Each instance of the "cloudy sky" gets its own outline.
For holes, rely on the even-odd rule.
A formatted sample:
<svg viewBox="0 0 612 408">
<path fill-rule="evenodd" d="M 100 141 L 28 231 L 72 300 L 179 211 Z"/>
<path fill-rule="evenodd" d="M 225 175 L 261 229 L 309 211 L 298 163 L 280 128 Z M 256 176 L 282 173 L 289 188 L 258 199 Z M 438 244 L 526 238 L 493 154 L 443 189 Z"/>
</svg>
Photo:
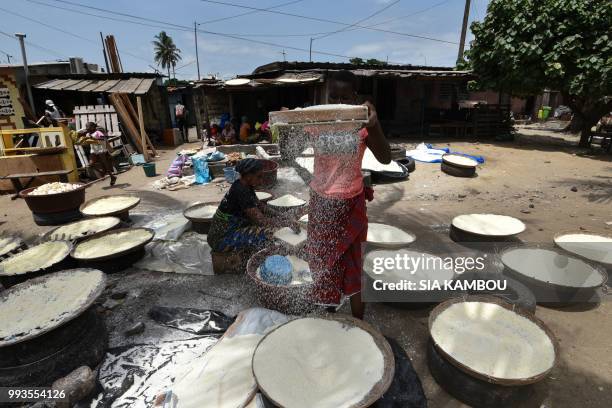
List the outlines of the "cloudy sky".
<svg viewBox="0 0 612 408">
<path fill-rule="evenodd" d="M 198 36 L 200 71 L 202 75 L 214 74 L 226 78 L 251 72 L 257 66 L 278 60 L 308 61 L 311 37 L 314 61 L 347 61 L 349 57 L 375 58 L 395 63 L 443 66 L 453 66 L 456 58 L 465 0 L 224 0 L 148 0 L 2 0 L 0 4 L 0 63 L 7 63 L 6 53 L 12 55 L 11 62 L 21 62 L 19 45 L 12 35 L 16 32 L 26 33 L 28 60 L 33 62 L 63 59 L 73 56 L 82 56 L 86 61 L 104 65 L 99 32 L 115 35 L 125 72 L 154 72 L 152 38 L 163 29 L 170 35 L 182 52 L 182 60 L 177 67 L 177 77 L 184 79 L 196 78 L 194 21 L 198 22 Z M 472 0 L 470 21 L 484 18 L 488 0 Z"/>
</svg>

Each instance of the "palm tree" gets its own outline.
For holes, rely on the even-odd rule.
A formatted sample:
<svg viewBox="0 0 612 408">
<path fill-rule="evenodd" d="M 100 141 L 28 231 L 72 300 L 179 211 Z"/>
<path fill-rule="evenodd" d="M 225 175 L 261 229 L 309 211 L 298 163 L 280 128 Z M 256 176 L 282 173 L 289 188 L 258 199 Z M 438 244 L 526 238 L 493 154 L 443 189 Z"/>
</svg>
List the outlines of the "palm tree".
<svg viewBox="0 0 612 408">
<path fill-rule="evenodd" d="M 167 35 L 165 31 L 161 31 L 155 38 L 153 42 L 155 53 L 154 59 L 157 64 L 161 65 L 162 69 L 167 69 L 168 73 L 168 77 L 170 80 L 170 68 L 172 68 L 175 77 L 174 70 L 178 61 L 182 59 L 180 54 L 181 50 L 176 47 L 171 37 Z"/>
</svg>

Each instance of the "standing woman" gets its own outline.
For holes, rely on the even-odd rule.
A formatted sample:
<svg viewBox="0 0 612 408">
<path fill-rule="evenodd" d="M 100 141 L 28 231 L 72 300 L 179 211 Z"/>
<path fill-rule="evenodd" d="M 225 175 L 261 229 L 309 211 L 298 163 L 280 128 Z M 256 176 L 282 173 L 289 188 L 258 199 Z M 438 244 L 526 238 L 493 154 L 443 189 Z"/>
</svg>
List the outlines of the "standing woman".
<svg viewBox="0 0 612 408">
<path fill-rule="evenodd" d="M 374 106 L 367 101 L 369 113 L 368 121 L 365 126 L 357 132 L 344 132 L 321 134 L 315 129 L 309 131 L 311 141 L 314 146 L 314 169 L 311 184 L 311 197 L 309 207 L 308 236 L 307 247 L 310 254 L 310 264 L 313 275 L 312 301 L 316 304 L 334 308 L 341 304 L 343 297 L 350 298 L 351 310 L 354 317 L 363 318 L 365 307 L 361 299 L 362 243 L 367 239 L 367 227 L 366 198 L 372 199 L 373 190 L 364 188 L 361 165 L 366 146 L 370 149 L 376 158 L 383 163 L 389 163 L 391 159 L 390 148 L 381 128 Z M 332 76 L 328 96 L 329 104 L 354 104 L 358 103 L 353 84 L 354 78 L 352 73 L 345 71 L 339 71 Z"/>
<path fill-rule="evenodd" d="M 222 200 L 214 216 L 207 238 L 208 243 L 215 252 L 240 251 L 254 252 L 262 248 L 271 241 L 275 229 L 286 226 L 299 229 L 297 222 L 292 220 L 288 216 L 273 209 L 258 199 L 255 192 L 255 187 L 261 186 L 263 178 L 263 164 L 261 160 L 248 158 L 240 161 L 235 169 L 240 175 L 239 179 L 234 182 Z"/>
<path fill-rule="evenodd" d="M 112 161 L 112 157 L 109 152 L 108 147 L 107 136 L 102 128 L 98 128 L 95 122 L 88 122 L 85 129 L 79 130 L 78 132 L 81 137 L 77 140 L 77 144 L 85 144 L 90 146 L 90 155 L 89 157 L 90 163 L 99 178 L 110 175 L 110 185 L 113 186 L 116 182 L 117 177 L 113 174 L 114 168 Z"/>
</svg>

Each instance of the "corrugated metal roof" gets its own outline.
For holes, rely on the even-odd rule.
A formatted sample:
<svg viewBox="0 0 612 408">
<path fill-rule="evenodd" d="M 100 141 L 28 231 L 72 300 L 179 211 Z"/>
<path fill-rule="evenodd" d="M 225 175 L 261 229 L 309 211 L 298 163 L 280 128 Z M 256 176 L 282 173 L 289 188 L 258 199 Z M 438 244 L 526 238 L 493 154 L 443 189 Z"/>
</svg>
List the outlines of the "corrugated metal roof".
<svg viewBox="0 0 612 408">
<path fill-rule="evenodd" d="M 90 79 L 55 79 L 35 85 L 33 86 L 38 89 L 57 90 L 75 91 L 84 92 L 98 92 L 123 93 L 141 95 L 146 94 L 156 80 L 156 78 L 130 78 L 128 79 L 110 79 L 106 80 Z"/>
</svg>

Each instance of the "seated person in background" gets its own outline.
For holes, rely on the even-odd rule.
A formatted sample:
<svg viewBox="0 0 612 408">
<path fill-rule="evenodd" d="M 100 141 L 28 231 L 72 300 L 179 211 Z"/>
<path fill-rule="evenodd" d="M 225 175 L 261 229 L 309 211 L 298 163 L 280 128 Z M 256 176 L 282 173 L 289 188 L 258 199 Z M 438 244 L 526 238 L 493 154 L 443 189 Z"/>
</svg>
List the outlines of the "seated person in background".
<svg viewBox="0 0 612 408">
<path fill-rule="evenodd" d="M 251 126 L 248 122 L 248 118 L 244 115 L 242 118 L 242 123 L 240 127 L 240 132 L 239 136 L 242 143 L 256 143 L 258 139 L 258 135 L 251 135 Z"/>
<path fill-rule="evenodd" d="M 220 135 L 219 128 L 217 124 L 213 124 L 210 129 L 210 136 L 213 140 L 217 141 Z"/>
<path fill-rule="evenodd" d="M 88 145 L 90 146 L 90 151 L 89 160 L 96 174 L 100 178 L 110 174 L 110 185 L 113 186 L 115 184 L 117 177 L 113 174 L 114 168 L 111 157 L 107 140 L 108 138 L 103 128 L 97 127 L 96 123 L 92 122 L 87 123 L 86 128 L 78 131 L 79 138 L 77 140 L 77 144 Z"/>
<path fill-rule="evenodd" d="M 288 215 L 278 212 L 259 200 L 255 193 L 255 188 L 263 183 L 263 164 L 261 160 L 248 158 L 240 161 L 234 169 L 241 175 L 232 185 L 221 202 L 215 214 L 207 237 L 207 241 L 213 251 L 219 252 L 238 251 L 254 252 L 262 248 L 271 241 L 275 229 L 287 226 L 299 231 L 299 224 L 294 220 L 290 219 Z"/>
<path fill-rule="evenodd" d="M 218 139 L 218 143 L 222 145 L 228 145 L 235 144 L 236 142 L 236 133 L 231 123 L 229 121 L 225 123 L 225 127 L 221 133 L 221 135 Z"/>
</svg>

